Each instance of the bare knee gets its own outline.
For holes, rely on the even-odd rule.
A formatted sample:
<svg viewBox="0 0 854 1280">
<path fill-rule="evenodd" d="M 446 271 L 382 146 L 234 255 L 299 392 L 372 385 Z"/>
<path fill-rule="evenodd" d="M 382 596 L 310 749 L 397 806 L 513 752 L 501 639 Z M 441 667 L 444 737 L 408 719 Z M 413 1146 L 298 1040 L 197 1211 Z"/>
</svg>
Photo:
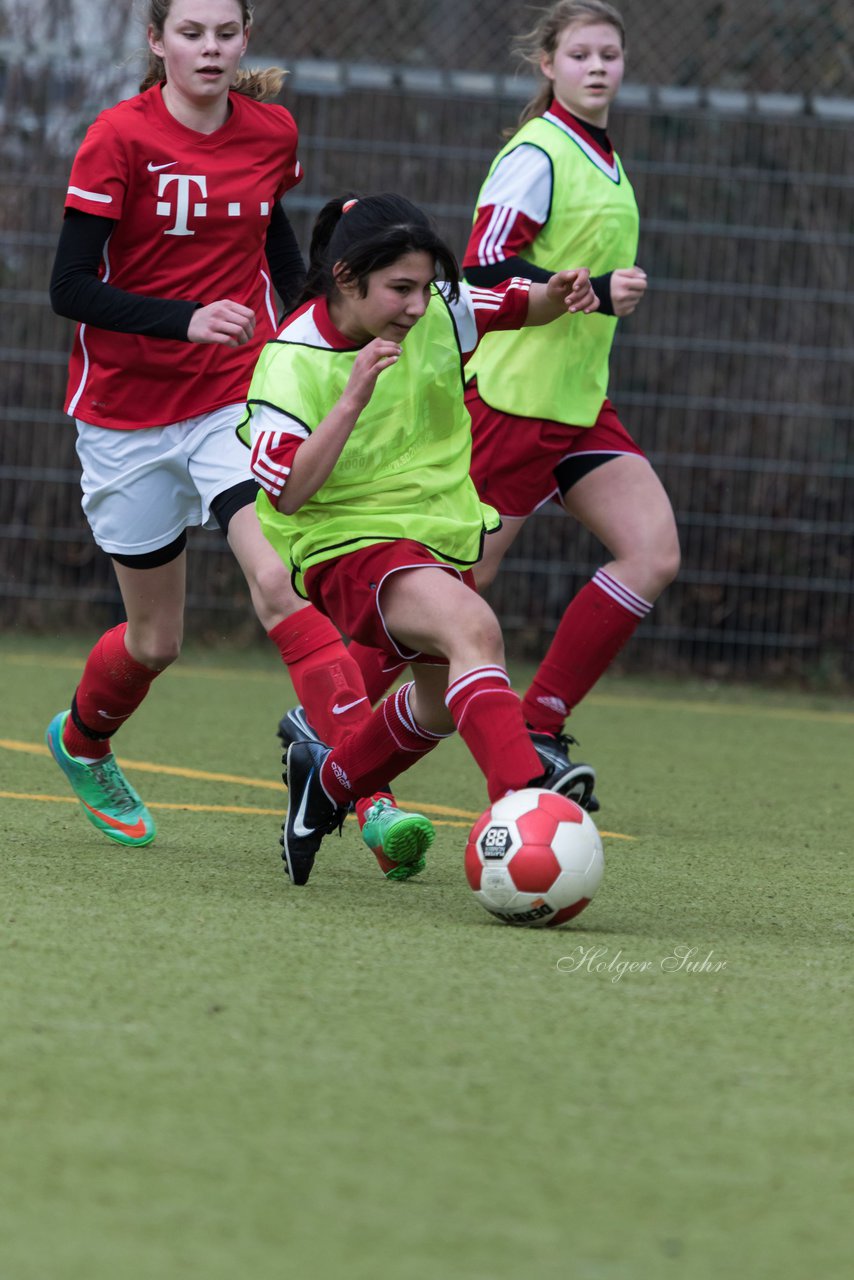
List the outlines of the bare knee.
<svg viewBox="0 0 854 1280">
<path fill-rule="evenodd" d="M 657 547 L 647 561 L 646 568 L 651 584 L 649 591 L 653 599 L 663 592 L 675 579 L 681 566 L 681 554 L 678 539 L 676 536 L 666 544 Z"/>
<path fill-rule="evenodd" d="M 255 610 L 265 629 L 270 630 L 277 622 L 306 607 L 306 601 L 297 596 L 292 586 L 288 572 L 284 564 L 264 561 L 247 580 Z"/>
<path fill-rule="evenodd" d="M 125 639 L 126 647 L 133 658 L 148 669 L 160 672 L 176 661 L 180 654 L 183 636 L 181 631 L 176 631 L 153 625 L 139 625 L 132 630 L 129 625 Z"/>
<path fill-rule="evenodd" d="M 637 546 L 631 555 L 617 556 L 612 566 L 621 582 L 650 603 L 654 602 L 675 578 L 679 570 L 681 561 L 678 537 L 674 532 L 672 537 L 657 540 L 645 546 Z"/>
<path fill-rule="evenodd" d="M 473 666 L 483 664 L 504 665 L 504 646 L 503 637 L 498 619 L 489 607 L 478 598 L 477 603 L 479 607 L 466 611 L 465 615 L 458 619 L 453 645 L 454 652 L 448 656 L 453 660 L 463 661 Z"/>
<path fill-rule="evenodd" d="M 672 548 L 660 566 L 661 575 L 663 580 L 661 590 L 672 583 L 678 575 L 681 565 L 681 550 L 677 539 Z"/>
</svg>

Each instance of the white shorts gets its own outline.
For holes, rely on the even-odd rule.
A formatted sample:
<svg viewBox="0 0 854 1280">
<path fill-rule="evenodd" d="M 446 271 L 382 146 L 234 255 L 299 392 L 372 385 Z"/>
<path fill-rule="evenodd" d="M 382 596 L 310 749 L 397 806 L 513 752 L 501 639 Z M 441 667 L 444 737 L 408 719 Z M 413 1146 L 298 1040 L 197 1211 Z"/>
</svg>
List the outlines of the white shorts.
<svg viewBox="0 0 854 1280">
<path fill-rule="evenodd" d="M 236 428 L 247 412 L 243 402 L 185 421 L 161 427 L 123 431 L 99 427 L 77 420 L 77 451 L 82 467 L 83 508 L 96 542 L 106 553 L 130 556 L 145 554 L 169 545 L 189 526 L 218 527 L 209 504 L 220 494 L 242 482 L 253 479 L 249 465 L 250 451 L 237 437 Z"/>
</svg>

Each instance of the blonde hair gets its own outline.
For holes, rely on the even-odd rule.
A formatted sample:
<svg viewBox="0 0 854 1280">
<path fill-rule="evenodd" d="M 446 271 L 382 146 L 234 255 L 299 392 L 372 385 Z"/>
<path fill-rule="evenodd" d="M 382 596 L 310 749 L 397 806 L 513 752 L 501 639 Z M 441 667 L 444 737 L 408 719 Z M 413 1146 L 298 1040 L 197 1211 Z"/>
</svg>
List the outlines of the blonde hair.
<svg viewBox="0 0 854 1280">
<path fill-rule="evenodd" d="M 237 91 L 258 101 L 271 101 L 279 95 L 287 71 L 280 67 L 271 67 L 259 70 L 238 70 L 232 87 Z M 164 26 L 171 8 L 172 0 L 150 0 L 148 7 L 148 25 L 158 38 L 162 37 Z M 147 68 L 139 87 L 141 93 L 166 79 L 166 69 L 162 59 L 149 50 Z M 253 10 L 247 0 L 236 0 L 240 7 L 244 33 L 252 26 Z"/>
<path fill-rule="evenodd" d="M 531 30 L 521 35 L 514 44 L 513 52 L 540 74 L 540 60 L 554 54 L 561 35 L 566 28 L 577 23 L 588 24 L 598 22 L 613 26 L 619 33 L 622 49 L 626 48 L 625 26 L 620 12 L 606 0 L 560 0 L 550 8 L 543 12 L 539 20 Z M 533 98 L 524 107 L 515 127 L 506 133 L 510 138 L 529 120 L 543 114 L 554 96 L 552 82 L 544 77 L 544 81 Z"/>
</svg>

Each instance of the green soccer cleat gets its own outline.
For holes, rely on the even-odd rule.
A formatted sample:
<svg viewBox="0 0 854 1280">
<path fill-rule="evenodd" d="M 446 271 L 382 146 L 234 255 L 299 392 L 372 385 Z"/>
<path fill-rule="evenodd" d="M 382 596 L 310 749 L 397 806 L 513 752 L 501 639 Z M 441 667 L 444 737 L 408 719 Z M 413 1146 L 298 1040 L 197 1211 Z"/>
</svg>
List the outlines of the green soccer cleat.
<svg viewBox="0 0 854 1280">
<path fill-rule="evenodd" d="M 155 827 L 152 817 L 136 792 L 127 782 L 112 753 L 93 764 L 86 764 L 69 755 L 62 740 L 64 726 L 70 712 L 57 713 L 47 728 L 46 741 L 53 757 L 67 778 L 88 820 L 110 839 L 124 845 L 141 846 L 150 843 L 155 835 Z"/>
<path fill-rule="evenodd" d="M 433 842 L 435 833 L 432 823 L 425 816 L 400 810 L 387 797 L 378 797 L 366 813 L 361 835 L 374 854 L 386 878 L 392 880 L 403 881 L 422 872 L 426 865 L 425 853 Z"/>
</svg>

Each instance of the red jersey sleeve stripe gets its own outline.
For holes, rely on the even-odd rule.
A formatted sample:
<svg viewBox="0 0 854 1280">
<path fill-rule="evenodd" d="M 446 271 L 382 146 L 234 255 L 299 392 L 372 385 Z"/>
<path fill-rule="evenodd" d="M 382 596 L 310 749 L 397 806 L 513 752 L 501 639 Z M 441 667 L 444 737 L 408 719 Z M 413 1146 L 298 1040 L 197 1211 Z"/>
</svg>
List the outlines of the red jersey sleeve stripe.
<svg viewBox="0 0 854 1280">
<path fill-rule="evenodd" d="M 469 287 L 469 294 L 479 338 L 489 331 L 523 327 L 527 315 L 530 281 L 520 277 L 514 277 L 493 289 L 488 289 Z"/>
<path fill-rule="evenodd" d="M 482 265 L 488 265 L 504 259 L 503 244 L 512 226 L 513 220 L 513 210 L 505 206 L 494 206 L 478 250 L 479 260 Z"/>
<path fill-rule="evenodd" d="M 507 206 L 484 206 L 479 209 L 463 261 L 463 267 L 490 265 L 515 257 L 523 256 L 542 229 L 542 225 L 524 213 Z"/>
<path fill-rule="evenodd" d="M 258 482 L 272 497 L 279 497 L 291 471 L 290 464 L 293 456 L 300 443 L 299 438 L 285 432 L 262 432 L 253 445 L 250 462 L 251 471 Z"/>
</svg>

